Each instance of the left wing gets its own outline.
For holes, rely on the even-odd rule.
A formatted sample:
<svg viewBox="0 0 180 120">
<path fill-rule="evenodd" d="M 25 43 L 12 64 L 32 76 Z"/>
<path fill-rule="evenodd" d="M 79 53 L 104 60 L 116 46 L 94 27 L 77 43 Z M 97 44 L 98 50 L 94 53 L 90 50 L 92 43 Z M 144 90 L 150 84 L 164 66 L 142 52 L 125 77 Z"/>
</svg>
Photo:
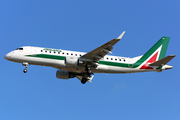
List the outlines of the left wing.
<svg viewBox="0 0 180 120">
<path fill-rule="evenodd" d="M 109 53 L 111 53 L 111 49 L 112 50 L 114 45 L 119 41 L 120 41 L 123 36 L 125 32 L 125 30 L 118 38 L 114 39 L 113 39 L 110 41 L 95 49 L 89 52 L 81 57 L 79 58 L 83 61 L 90 62 L 95 62 L 95 63 L 97 62 L 102 58 Z"/>
</svg>

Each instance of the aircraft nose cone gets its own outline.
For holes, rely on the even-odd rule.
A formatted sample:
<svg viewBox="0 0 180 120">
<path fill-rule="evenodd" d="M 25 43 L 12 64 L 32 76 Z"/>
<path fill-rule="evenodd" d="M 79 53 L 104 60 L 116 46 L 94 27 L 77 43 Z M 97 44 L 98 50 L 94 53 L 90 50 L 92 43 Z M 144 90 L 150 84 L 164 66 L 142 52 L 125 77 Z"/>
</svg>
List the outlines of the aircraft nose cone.
<svg viewBox="0 0 180 120">
<path fill-rule="evenodd" d="M 4 58 L 8 60 L 11 56 L 11 53 L 9 53 L 5 55 Z"/>
<path fill-rule="evenodd" d="M 8 54 L 7 54 L 3 57 L 6 59 L 8 59 Z"/>
</svg>

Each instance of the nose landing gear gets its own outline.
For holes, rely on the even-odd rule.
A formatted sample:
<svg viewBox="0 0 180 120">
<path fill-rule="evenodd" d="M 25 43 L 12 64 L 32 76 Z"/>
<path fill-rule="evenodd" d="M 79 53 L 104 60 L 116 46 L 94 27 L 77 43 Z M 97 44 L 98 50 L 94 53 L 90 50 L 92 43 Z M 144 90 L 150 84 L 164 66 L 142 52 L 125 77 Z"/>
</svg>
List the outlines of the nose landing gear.
<svg viewBox="0 0 180 120">
<path fill-rule="evenodd" d="M 25 74 L 27 71 L 28 63 L 27 62 L 23 62 L 22 65 L 26 67 L 25 68 L 23 71 Z"/>
</svg>

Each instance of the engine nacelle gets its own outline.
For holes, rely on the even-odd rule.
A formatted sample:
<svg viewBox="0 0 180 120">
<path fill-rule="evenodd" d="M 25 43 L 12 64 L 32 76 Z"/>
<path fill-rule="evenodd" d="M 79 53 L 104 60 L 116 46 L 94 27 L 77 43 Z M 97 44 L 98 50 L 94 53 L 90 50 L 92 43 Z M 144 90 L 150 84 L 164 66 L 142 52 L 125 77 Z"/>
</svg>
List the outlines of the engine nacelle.
<svg viewBox="0 0 180 120">
<path fill-rule="evenodd" d="M 71 73 L 67 71 L 59 70 L 57 70 L 56 75 L 57 78 L 61 79 L 65 79 L 74 78 L 75 76 Z"/>
<path fill-rule="evenodd" d="M 71 66 L 77 66 L 79 64 L 79 60 L 78 57 L 70 56 L 66 56 L 65 60 L 65 64 Z"/>
</svg>

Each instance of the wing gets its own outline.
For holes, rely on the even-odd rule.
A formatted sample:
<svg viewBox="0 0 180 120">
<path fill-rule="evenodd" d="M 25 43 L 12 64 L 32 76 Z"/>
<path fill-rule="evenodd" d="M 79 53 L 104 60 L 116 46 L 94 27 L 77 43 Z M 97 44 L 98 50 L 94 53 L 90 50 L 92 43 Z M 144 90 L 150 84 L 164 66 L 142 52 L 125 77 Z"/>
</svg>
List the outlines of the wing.
<svg viewBox="0 0 180 120">
<path fill-rule="evenodd" d="M 114 39 L 113 39 L 110 41 L 95 49 L 80 57 L 80 58 L 82 61 L 93 62 L 97 63 L 99 60 L 109 53 L 111 53 L 111 49 L 112 50 L 114 45 L 119 41 L 120 41 L 123 36 L 125 32 L 125 30 L 118 38 Z"/>
</svg>

